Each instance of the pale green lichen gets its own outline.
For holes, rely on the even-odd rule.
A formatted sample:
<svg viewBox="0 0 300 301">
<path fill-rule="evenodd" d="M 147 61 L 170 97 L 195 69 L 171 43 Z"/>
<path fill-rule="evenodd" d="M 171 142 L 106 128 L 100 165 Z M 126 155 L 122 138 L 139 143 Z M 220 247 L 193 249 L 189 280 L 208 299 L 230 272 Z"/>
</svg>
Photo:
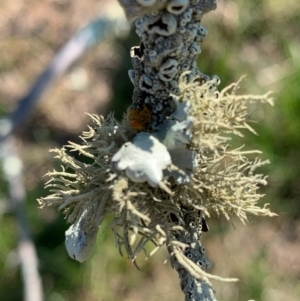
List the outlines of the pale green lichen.
<svg viewBox="0 0 300 301">
<path fill-rule="evenodd" d="M 248 107 L 249 103 L 257 102 L 273 104 L 270 93 L 263 95 L 236 95 L 240 81 L 227 87 L 220 92 L 216 91 L 215 79 L 200 86 L 196 83 L 186 83 L 182 80 L 181 88 L 183 92 L 179 99 L 190 104 L 190 115 L 194 118 L 193 135 L 190 145 L 190 149 L 196 150 L 200 157 L 197 167 L 194 171 L 194 176 L 189 186 L 181 188 L 182 197 L 188 203 L 196 208 L 203 210 L 207 216 L 211 213 L 224 214 L 228 220 L 232 216 L 236 216 L 245 222 L 248 214 L 267 216 L 273 216 L 266 205 L 261 208 L 256 205 L 262 195 L 257 193 L 260 186 L 267 184 L 265 175 L 255 174 L 255 170 L 268 162 L 256 157 L 251 161 L 247 156 L 262 153 L 256 150 L 244 151 L 242 147 L 235 149 L 230 149 L 230 141 L 233 135 L 243 136 L 241 130 L 245 129 L 255 133 L 248 123 Z"/>
</svg>

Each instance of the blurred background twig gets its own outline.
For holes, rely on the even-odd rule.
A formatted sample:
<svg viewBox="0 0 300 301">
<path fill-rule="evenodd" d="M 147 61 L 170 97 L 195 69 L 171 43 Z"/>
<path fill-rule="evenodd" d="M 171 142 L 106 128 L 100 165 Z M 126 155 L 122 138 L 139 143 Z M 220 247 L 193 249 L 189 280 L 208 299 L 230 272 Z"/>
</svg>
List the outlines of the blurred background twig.
<svg viewBox="0 0 300 301">
<path fill-rule="evenodd" d="M 0 120 L 0 158 L 3 168 L 3 179 L 6 183 L 8 188 L 8 196 L 11 203 L 10 209 L 14 216 L 17 225 L 18 233 L 18 258 L 21 268 L 23 287 L 23 301 L 42 301 L 44 296 L 41 278 L 39 274 L 39 262 L 34 242 L 32 241 L 30 229 L 26 212 L 26 189 L 24 183 L 22 169 L 22 160 L 18 153 L 18 147 L 12 135 L 21 127 L 32 112 L 37 101 L 41 99 L 42 94 L 48 89 L 54 80 L 58 80 L 70 67 L 74 62 L 80 58 L 86 51 L 90 47 L 101 41 L 109 36 L 115 38 L 125 33 L 127 28 L 125 18 L 111 19 L 102 16 L 92 21 L 86 26 L 77 32 L 55 56 L 51 63 L 42 73 L 26 94 L 19 101 L 16 107 L 9 117 L 5 117 Z"/>
<path fill-rule="evenodd" d="M 47 68 L 42 73 L 26 94 L 26 95 L 19 100 L 17 108 L 13 112 L 8 119 L 1 120 L 0 138 L 4 140 L 10 135 L 14 133 L 17 128 L 21 126 L 28 117 L 34 107 L 35 103 L 39 100 L 46 89 L 49 89 L 53 81 L 58 79 L 86 52 L 89 47 L 93 46 L 108 36 L 111 36 L 115 38 L 126 31 L 126 24 L 125 20 L 113 20 L 106 17 L 99 17 L 89 23 L 75 34 L 57 54 Z M 124 26 L 121 30 L 120 26 Z"/>
<path fill-rule="evenodd" d="M 38 260 L 35 246 L 32 240 L 25 208 L 26 194 L 22 171 L 22 162 L 18 154 L 13 137 L 0 145 L 0 158 L 3 164 L 3 174 L 8 186 L 9 196 L 11 203 L 12 211 L 15 217 L 18 233 L 18 243 L 17 250 L 19 262 L 20 262 L 24 295 L 24 301 L 43 301 L 43 290 L 41 280 L 38 269 L 39 262 Z"/>
</svg>

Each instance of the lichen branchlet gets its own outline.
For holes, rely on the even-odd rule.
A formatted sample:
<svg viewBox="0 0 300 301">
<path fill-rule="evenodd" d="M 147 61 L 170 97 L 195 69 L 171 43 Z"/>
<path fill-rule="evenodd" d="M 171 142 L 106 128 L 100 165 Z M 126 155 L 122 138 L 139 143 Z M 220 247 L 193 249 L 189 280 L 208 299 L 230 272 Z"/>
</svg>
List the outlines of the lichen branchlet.
<svg viewBox="0 0 300 301">
<path fill-rule="evenodd" d="M 53 150 L 62 164 L 61 170 L 49 172 L 50 181 L 46 185 L 52 194 L 39 200 L 41 207 L 56 206 L 66 214 L 68 222 L 73 224 L 66 233 L 66 246 L 70 256 L 80 261 L 86 260 L 91 253 L 98 229 L 105 217 L 110 216 L 110 225 L 121 253 L 125 250 L 128 256 L 135 262 L 137 256 L 143 249 L 149 257 L 163 246 L 167 247 L 171 264 L 179 274 L 181 288 L 187 300 L 216 300 L 209 279 L 221 279 L 205 271 L 211 264 L 200 241 L 201 233 L 208 231 L 206 220 L 210 215 L 222 215 L 229 219 L 236 216 L 245 224 L 249 215 L 273 216 L 266 204 L 262 208 L 257 204 L 262 195 L 257 192 L 261 185 L 266 185 L 266 177 L 255 170 L 268 162 L 254 157 L 259 151 L 240 148 L 232 149 L 231 142 L 234 136 L 243 136 L 243 130 L 254 131 L 248 123 L 248 104 L 254 102 L 273 104 L 270 95 L 238 95 L 239 81 L 219 91 L 220 79 L 216 76 L 207 76 L 198 70 L 196 60 L 201 50 L 199 43 L 203 42 L 207 32 L 201 24 L 202 15 L 215 8 L 216 3 L 212 0 L 171 1 L 161 0 L 121 1 L 128 15 L 135 19 L 136 29 L 141 41 L 141 46 L 132 48 L 131 55 L 134 70 L 129 70 L 129 76 L 134 86 L 133 101 L 121 124 L 110 114 L 106 119 L 101 116 L 91 115 L 92 123 L 88 131 L 82 133 L 82 144 L 71 143 L 64 148 Z M 149 255 L 144 247 L 149 241 L 154 244 L 153 250 Z M 71 155 L 72 150 L 86 159 L 80 161 Z M 236 279 L 222 279 L 229 282 Z"/>
</svg>

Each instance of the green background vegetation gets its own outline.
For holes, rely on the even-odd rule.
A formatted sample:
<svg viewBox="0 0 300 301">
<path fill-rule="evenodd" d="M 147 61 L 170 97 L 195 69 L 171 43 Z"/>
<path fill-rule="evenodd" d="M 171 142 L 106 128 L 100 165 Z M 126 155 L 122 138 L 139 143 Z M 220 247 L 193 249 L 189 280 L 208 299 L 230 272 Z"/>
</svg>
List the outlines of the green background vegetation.
<svg viewBox="0 0 300 301">
<path fill-rule="evenodd" d="M 264 0 L 242 1 L 219 0 L 217 10 L 204 17 L 203 24 L 210 34 L 202 45 L 202 53 L 199 57 L 198 64 L 201 71 L 207 74 L 217 74 L 222 80 L 221 87 L 239 79 L 243 74 L 247 75 L 240 93 L 264 93 L 269 90 L 274 91 L 275 107 L 263 106 L 251 108 L 251 118 L 257 122 L 252 124 L 260 136 L 245 133 L 245 139 L 234 144 L 245 144 L 246 149 L 259 149 L 263 151 L 262 158 L 271 160 L 271 164 L 260 169 L 269 175 L 269 185 L 261 189 L 266 195 L 261 203 L 269 202 L 273 211 L 279 214 L 277 218 L 267 219 L 250 217 L 248 225 L 244 226 L 237 220 L 227 221 L 213 217 L 208 220 L 211 231 L 202 238 L 214 265 L 211 272 L 224 277 L 238 277 L 241 281 L 235 284 L 214 282 L 218 300 L 239 301 L 250 299 L 268 301 L 286 300 L 295 301 L 300 299 L 300 85 L 300 5 L 298 0 Z M 139 260 L 141 271 L 137 270 L 129 260 L 120 256 L 116 248 L 110 231 L 100 232 L 94 254 L 86 263 L 80 264 L 69 258 L 64 246 L 64 231 L 68 228 L 62 215 L 54 208 L 39 210 L 35 199 L 48 193 L 42 188 L 46 179 L 41 177 L 58 164 L 48 152 L 49 148 L 60 147 L 69 140 L 79 141 L 78 136 L 90 121 L 84 112 L 106 114 L 111 108 L 119 119 L 131 101 L 132 86 L 127 76 L 127 71 L 130 67 L 129 48 L 139 42 L 133 31 L 126 39 L 102 44 L 92 49 L 61 79 L 45 94 L 23 129 L 18 132 L 17 143 L 24 165 L 24 174 L 27 191 L 26 211 L 38 253 L 46 301 L 97 301 L 131 300 L 135 301 L 182 300 L 177 274 L 164 261 L 166 254 L 163 250 L 147 261 L 141 256 Z M 84 21 L 95 17 L 95 11 L 101 12 L 101 1 L 64 1 L 46 0 L 42 1 L 0 0 L 0 113 L 3 117 L 15 107 L 16 103 L 57 51 Z M 0 300 L 15 301 L 22 300 L 22 284 L 16 251 L 17 241 L 17 230 L 14 216 L 7 209 L 7 188 L 0 175 Z"/>
</svg>

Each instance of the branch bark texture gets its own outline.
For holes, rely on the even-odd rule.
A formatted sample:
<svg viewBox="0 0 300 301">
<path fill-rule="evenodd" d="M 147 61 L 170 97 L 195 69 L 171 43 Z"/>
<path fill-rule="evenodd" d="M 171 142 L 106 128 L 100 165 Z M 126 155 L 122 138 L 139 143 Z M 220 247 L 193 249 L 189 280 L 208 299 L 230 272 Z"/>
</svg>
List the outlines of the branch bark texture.
<svg viewBox="0 0 300 301">
<path fill-rule="evenodd" d="M 181 97 L 180 83 L 181 75 L 187 72 L 191 81 L 197 81 L 203 83 L 211 79 L 197 68 L 196 60 L 201 51 L 200 45 L 204 40 L 208 32 L 201 24 L 201 20 L 204 14 L 216 8 L 216 0 L 208 0 L 134 1 L 124 1 L 120 0 L 129 19 L 137 18 L 135 22 L 136 31 L 141 41 L 140 45 L 131 49 L 131 55 L 133 70 L 129 70 L 129 76 L 134 86 L 133 101 L 129 115 L 130 124 L 133 129 L 144 131 L 155 131 L 176 109 L 176 99 Z M 197 279 L 191 270 L 187 270 L 181 263 L 185 260 L 178 248 L 169 246 L 168 250 L 172 267 L 178 272 L 181 288 L 185 296 L 185 301 L 194 301 L 199 300 L 211 301 L 215 300 L 214 293 L 208 281 Z M 211 266 L 205 255 L 205 248 L 201 245 L 200 238 L 203 223 L 201 212 L 199 211 L 200 222 L 197 226 L 193 215 L 186 213 L 184 219 L 186 231 L 175 234 L 176 240 L 187 246 L 184 253 L 187 259 L 203 269 Z"/>
</svg>

